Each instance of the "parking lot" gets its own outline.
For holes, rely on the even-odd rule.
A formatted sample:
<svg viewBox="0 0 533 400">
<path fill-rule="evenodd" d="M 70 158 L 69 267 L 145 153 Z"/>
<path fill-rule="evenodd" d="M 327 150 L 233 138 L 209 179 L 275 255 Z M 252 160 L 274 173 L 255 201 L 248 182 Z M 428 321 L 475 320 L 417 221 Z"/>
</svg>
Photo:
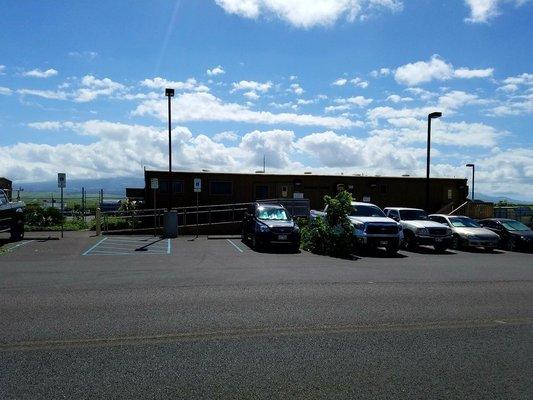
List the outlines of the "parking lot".
<svg viewBox="0 0 533 400">
<path fill-rule="evenodd" d="M 532 389 L 533 255 L 515 252 L 449 251 L 439 255 L 429 247 L 388 257 L 383 253 L 357 255 L 345 260 L 299 252 L 253 251 L 238 238 L 181 237 L 169 240 L 145 236 L 92 237 L 89 232 L 68 233 L 63 241 L 38 239 L 3 245 L 0 257 L 0 369 L 0 398 L 157 398 L 165 395 L 180 398 L 307 398 L 400 397 L 492 398 L 526 398 Z"/>
</svg>

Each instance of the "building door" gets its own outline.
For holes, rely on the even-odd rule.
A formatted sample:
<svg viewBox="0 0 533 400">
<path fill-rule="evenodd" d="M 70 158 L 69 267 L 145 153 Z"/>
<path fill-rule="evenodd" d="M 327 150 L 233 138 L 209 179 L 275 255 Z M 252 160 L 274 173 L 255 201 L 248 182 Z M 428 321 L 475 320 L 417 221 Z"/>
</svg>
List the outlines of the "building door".
<svg viewBox="0 0 533 400">
<path fill-rule="evenodd" d="M 293 189 L 291 184 L 287 183 L 277 183 L 276 186 L 276 196 L 279 198 L 292 198 L 293 193 Z"/>
<path fill-rule="evenodd" d="M 269 190 L 268 185 L 260 184 L 255 184 L 254 187 L 254 200 L 261 200 L 268 199 L 269 197 Z"/>
</svg>

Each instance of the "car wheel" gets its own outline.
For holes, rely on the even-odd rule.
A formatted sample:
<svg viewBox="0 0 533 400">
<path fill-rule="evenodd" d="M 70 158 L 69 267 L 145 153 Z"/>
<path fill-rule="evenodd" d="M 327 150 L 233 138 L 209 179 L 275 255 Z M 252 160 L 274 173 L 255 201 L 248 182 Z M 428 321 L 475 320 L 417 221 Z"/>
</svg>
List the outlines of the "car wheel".
<svg viewBox="0 0 533 400">
<path fill-rule="evenodd" d="M 414 236 L 411 232 L 407 231 L 406 230 L 405 234 L 404 239 L 402 243 L 405 249 L 411 249 L 415 247 L 415 240 Z"/>
<path fill-rule="evenodd" d="M 295 253 L 299 252 L 300 247 L 300 243 L 298 242 L 299 243 L 295 243 L 291 245 L 291 250 L 294 254 Z"/>
<path fill-rule="evenodd" d="M 460 237 L 457 235 L 453 235 L 452 245 L 453 249 L 457 249 L 456 250 L 460 249 L 461 245 L 460 241 Z"/>
<path fill-rule="evenodd" d="M 490 253 L 494 251 L 496 249 L 493 247 L 485 247 L 485 251 Z"/>
<path fill-rule="evenodd" d="M 252 235 L 252 248 L 257 251 L 258 250 L 260 249 L 260 245 L 258 239 L 257 241 L 256 235 Z"/>
<path fill-rule="evenodd" d="M 10 233 L 10 240 L 13 241 L 19 241 L 23 239 L 24 237 L 24 229 L 18 226 L 15 226 L 11 228 Z"/>
<path fill-rule="evenodd" d="M 399 246 L 395 244 L 390 244 L 386 246 L 386 253 L 389 255 L 394 255 L 398 252 L 399 248 Z"/>
<path fill-rule="evenodd" d="M 447 250 L 447 246 L 443 244 L 435 244 L 434 247 L 437 252 L 441 252 L 441 253 L 446 251 Z"/>
<path fill-rule="evenodd" d="M 515 251 L 516 249 L 516 243 L 515 239 L 511 238 L 509 238 L 507 242 L 507 246 L 506 247 L 508 251 Z"/>
</svg>

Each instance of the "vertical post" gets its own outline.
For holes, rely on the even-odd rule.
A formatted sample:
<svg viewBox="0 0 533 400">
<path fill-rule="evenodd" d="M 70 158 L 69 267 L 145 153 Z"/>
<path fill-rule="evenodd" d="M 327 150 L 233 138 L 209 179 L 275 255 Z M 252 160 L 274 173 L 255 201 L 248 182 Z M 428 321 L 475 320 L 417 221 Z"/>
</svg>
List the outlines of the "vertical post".
<svg viewBox="0 0 533 400">
<path fill-rule="evenodd" d="M 472 200 L 474 203 L 475 197 L 475 166 L 473 163 L 472 168 Z"/>
<path fill-rule="evenodd" d="M 83 186 L 82 188 L 82 194 L 81 205 L 81 209 L 83 221 L 85 221 L 85 190 Z"/>
<path fill-rule="evenodd" d="M 429 198 L 430 196 L 430 157 L 431 135 L 431 116 L 428 115 L 427 141 L 427 154 L 426 177 L 426 202 L 425 200 L 426 205 L 425 207 L 427 212 L 430 212 L 429 208 L 430 202 Z"/>
<path fill-rule="evenodd" d="M 95 219 L 95 228 L 96 236 L 100 236 L 101 234 L 101 211 L 99 207 L 96 208 Z"/>
<path fill-rule="evenodd" d="M 63 187 L 61 187 L 61 238 L 65 237 L 64 236 L 64 202 L 63 191 Z"/>
<path fill-rule="evenodd" d="M 198 221 L 199 213 L 199 194 L 200 193 L 196 192 L 196 238 L 200 237 L 199 236 L 199 219 Z"/>
<path fill-rule="evenodd" d="M 168 129 L 169 163 L 169 182 L 168 180 L 169 187 L 168 194 L 169 192 L 168 203 L 168 211 L 171 211 L 172 205 L 173 192 L 172 171 L 172 156 L 171 133 L 171 99 L 174 95 L 174 89 L 166 88 L 165 93 L 168 99 Z"/>
<path fill-rule="evenodd" d="M 157 236 L 157 222 L 156 209 L 157 211 L 156 204 L 156 189 L 153 189 L 154 207 L 154 237 Z"/>
</svg>

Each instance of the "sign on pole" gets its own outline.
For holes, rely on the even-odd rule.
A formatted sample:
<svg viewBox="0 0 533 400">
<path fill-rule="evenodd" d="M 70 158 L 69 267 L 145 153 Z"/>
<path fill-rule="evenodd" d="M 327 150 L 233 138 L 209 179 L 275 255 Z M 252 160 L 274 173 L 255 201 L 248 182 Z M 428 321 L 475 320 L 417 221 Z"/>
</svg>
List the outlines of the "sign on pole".
<svg viewBox="0 0 533 400">
<path fill-rule="evenodd" d="M 151 189 L 155 189 L 153 190 L 159 189 L 159 187 L 158 178 L 151 178 L 151 182 L 150 180 L 151 185 Z"/>
<path fill-rule="evenodd" d="M 201 179 L 199 178 L 195 178 L 194 181 L 194 192 L 198 192 L 197 193 L 201 192 Z"/>
<path fill-rule="evenodd" d="M 66 174 L 64 173 L 58 173 L 58 188 L 65 188 L 66 186 Z"/>
</svg>

